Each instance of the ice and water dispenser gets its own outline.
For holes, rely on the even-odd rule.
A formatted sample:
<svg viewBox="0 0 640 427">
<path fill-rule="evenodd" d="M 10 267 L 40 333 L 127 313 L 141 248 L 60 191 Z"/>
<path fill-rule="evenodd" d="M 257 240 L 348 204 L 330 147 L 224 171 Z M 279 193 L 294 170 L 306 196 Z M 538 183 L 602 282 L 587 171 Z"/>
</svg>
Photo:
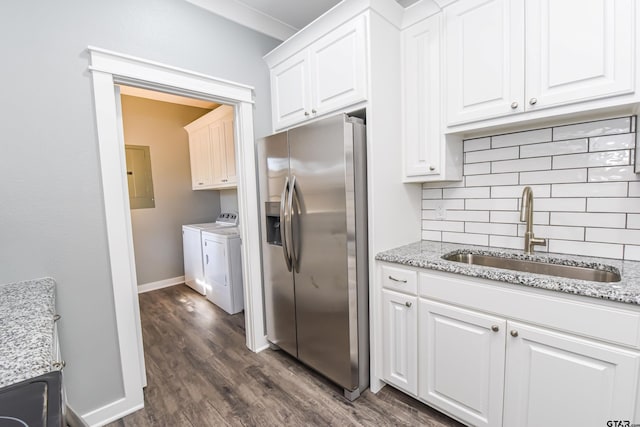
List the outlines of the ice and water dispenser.
<svg viewBox="0 0 640 427">
<path fill-rule="evenodd" d="M 266 222 L 266 237 L 267 243 L 278 246 L 282 246 L 281 233 L 280 229 L 281 225 L 280 218 L 280 202 L 265 202 Z"/>
</svg>

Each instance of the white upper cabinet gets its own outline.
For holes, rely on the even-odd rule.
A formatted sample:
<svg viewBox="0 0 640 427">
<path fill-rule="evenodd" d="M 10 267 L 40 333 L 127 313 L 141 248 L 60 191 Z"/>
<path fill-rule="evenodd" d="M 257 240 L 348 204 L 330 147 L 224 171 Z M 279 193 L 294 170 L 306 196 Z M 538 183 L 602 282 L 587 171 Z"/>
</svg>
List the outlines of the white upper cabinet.
<svg viewBox="0 0 640 427">
<path fill-rule="evenodd" d="M 445 54 L 446 106 L 446 124 L 451 126 L 547 108 L 634 93 L 635 41 L 636 4 L 631 0 L 461 0 L 444 9 L 446 48 Z"/>
<path fill-rule="evenodd" d="M 462 0 L 447 7 L 444 12 L 445 28 L 445 36 L 446 92 L 445 101 L 448 126 L 492 117 L 496 117 L 523 111 L 524 79 L 524 0 Z"/>
<path fill-rule="evenodd" d="M 274 66 L 270 70 L 271 79 L 273 124 L 274 130 L 282 129 L 325 114 L 336 111 L 353 104 L 366 100 L 367 84 L 366 41 L 366 31 L 367 20 L 366 15 L 362 15 L 334 29 L 305 48 Z"/>
<path fill-rule="evenodd" d="M 223 105 L 210 112 L 184 127 L 189 134 L 189 145 L 191 166 L 192 186 L 193 190 L 233 188 L 237 186 L 237 175 L 236 170 L 234 128 L 233 124 L 234 116 L 234 111 L 232 106 Z"/>
<path fill-rule="evenodd" d="M 274 128 L 283 128 L 304 120 L 310 115 L 311 109 L 311 88 L 309 82 L 309 64 L 308 51 L 305 50 L 289 58 L 272 69 L 271 73 L 272 101 Z"/>
<path fill-rule="evenodd" d="M 447 145 L 447 138 L 443 133 L 441 106 L 440 70 L 441 66 L 441 16 L 438 14 L 413 25 L 402 32 L 402 134 L 404 154 L 404 182 L 421 182 L 437 180 L 461 180 L 462 149 L 460 141 L 450 141 Z"/>
<path fill-rule="evenodd" d="M 634 0 L 526 0 L 526 109 L 542 108 L 633 92 L 634 48 Z"/>
</svg>

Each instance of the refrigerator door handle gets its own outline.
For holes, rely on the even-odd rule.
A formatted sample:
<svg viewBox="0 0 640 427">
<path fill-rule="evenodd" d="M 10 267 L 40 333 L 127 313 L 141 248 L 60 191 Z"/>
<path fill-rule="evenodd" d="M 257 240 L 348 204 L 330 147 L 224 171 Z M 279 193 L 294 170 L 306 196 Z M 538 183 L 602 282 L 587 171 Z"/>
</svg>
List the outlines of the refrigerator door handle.
<svg viewBox="0 0 640 427">
<path fill-rule="evenodd" d="M 300 242 L 295 240 L 302 238 L 299 228 L 299 208 L 300 206 L 298 194 L 298 189 L 296 176 L 293 176 L 293 178 L 290 189 L 290 194 L 288 204 L 289 220 L 288 229 L 288 233 L 290 240 L 290 254 L 292 266 L 296 273 L 299 273 L 300 268 L 299 255 L 296 251 L 296 248 L 300 248 Z M 296 224 L 296 233 L 293 232 L 293 222 L 295 218 Z M 294 209 L 294 198 L 295 200 L 295 212 Z"/>
<path fill-rule="evenodd" d="M 292 270 L 292 262 L 290 254 L 288 245 L 286 227 L 287 229 L 288 216 L 285 210 L 287 198 L 290 188 L 288 175 L 285 179 L 285 183 L 281 194 L 280 209 L 280 230 L 282 246 L 283 253 L 287 268 L 290 273 Z"/>
</svg>

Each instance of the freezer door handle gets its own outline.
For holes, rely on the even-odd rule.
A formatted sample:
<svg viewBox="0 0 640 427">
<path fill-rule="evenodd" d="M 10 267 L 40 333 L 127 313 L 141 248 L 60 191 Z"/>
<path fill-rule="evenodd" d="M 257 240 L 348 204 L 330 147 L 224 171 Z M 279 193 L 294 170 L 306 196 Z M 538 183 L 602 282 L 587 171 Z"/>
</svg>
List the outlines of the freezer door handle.
<svg viewBox="0 0 640 427">
<path fill-rule="evenodd" d="M 287 216 L 285 209 L 287 201 L 287 197 L 289 193 L 289 179 L 290 178 L 286 177 L 284 186 L 281 194 L 280 209 L 280 230 L 282 246 L 283 253 L 287 267 L 288 271 L 291 272 L 292 270 L 292 262 L 288 247 L 287 238 L 286 227 L 288 214 Z"/>
<path fill-rule="evenodd" d="M 292 266 L 297 274 L 300 270 L 300 254 L 296 249 L 301 247 L 301 242 L 299 241 L 301 234 L 299 228 L 300 202 L 298 194 L 297 176 L 293 176 L 292 182 L 290 188 L 290 192 L 288 204 L 289 221 L 288 226 L 288 233 L 290 241 L 289 248 Z M 296 229 L 295 234 L 293 230 L 294 221 L 295 221 Z"/>
</svg>

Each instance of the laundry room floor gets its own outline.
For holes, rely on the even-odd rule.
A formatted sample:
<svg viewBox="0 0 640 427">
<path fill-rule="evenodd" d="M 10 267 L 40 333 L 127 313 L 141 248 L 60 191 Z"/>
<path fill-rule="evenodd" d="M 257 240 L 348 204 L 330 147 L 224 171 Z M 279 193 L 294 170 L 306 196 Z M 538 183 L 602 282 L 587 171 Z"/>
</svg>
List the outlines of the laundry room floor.
<svg viewBox="0 0 640 427">
<path fill-rule="evenodd" d="M 245 347 L 244 314 L 229 315 L 186 286 L 180 285 L 139 295 L 140 303 L 148 385 L 144 392 L 145 408 L 107 426 L 112 427 L 179 426 L 191 427 L 214 426 L 418 426 L 462 426 L 455 421 L 388 386 L 376 395 L 367 390 L 353 403 L 342 397 L 342 389 L 305 367 L 283 352 L 268 350 L 256 354 Z"/>
</svg>

